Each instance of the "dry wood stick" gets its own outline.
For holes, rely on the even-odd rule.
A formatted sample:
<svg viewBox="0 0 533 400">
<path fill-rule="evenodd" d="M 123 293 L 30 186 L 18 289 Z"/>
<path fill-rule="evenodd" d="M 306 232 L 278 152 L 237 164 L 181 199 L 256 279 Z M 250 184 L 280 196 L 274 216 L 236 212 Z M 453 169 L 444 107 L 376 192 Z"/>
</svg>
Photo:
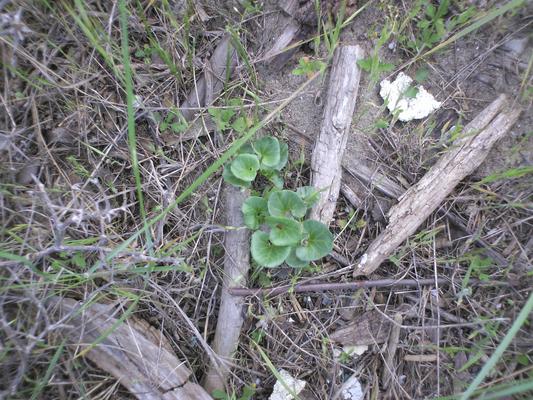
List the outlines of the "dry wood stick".
<svg viewBox="0 0 533 400">
<path fill-rule="evenodd" d="M 333 59 L 332 68 L 320 132 L 316 139 L 311 160 L 311 184 L 322 191 L 318 202 L 312 208 L 310 212 L 310 218 L 329 224 L 332 220 L 341 184 L 342 168 L 341 164 L 354 111 L 361 72 L 356 62 L 364 57 L 364 51 L 358 46 L 341 46 L 336 49 Z"/>
<path fill-rule="evenodd" d="M 209 106 L 223 89 L 226 77 L 229 75 L 237 63 L 237 53 L 231 43 L 231 38 L 230 34 L 226 34 L 222 39 L 214 51 L 211 59 L 207 62 L 202 75 L 195 84 L 195 86 L 181 105 L 180 110 L 183 116 L 187 121 L 191 120 L 200 107 Z"/>
<path fill-rule="evenodd" d="M 70 342 L 81 350 L 83 354 L 100 368 L 115 376 L 132 395 L 141 400 L 212 400 L 211 396 L 199 385 L 188 380 L 193 373 L 175 356 L 170 344 L 163 335 L 144 321 L 136 318 L 131 318 L 122 323 L 114 314 L 116 310 L 112 305 L 96 303 L 84 307 L 74 299 L 54 297 L 49 300 L 61 317 L 68 317 L 67 323 L 74 327 L 65 332 Z"/>
<path fill-rule="evenodd" d="M 292 285 L 286 285 L 253 289 L 238 287 L 232 287 L 227 291 L 235 296 L 273 296 L 290 292 L 296 293 L 311 292 L 335 291 L 348 290 L 355 290 L 361 288 L 384 287 L 396 287 L 401 286 L 414 287 L 426 285 L 434 285 L 436 281 L 438 285 L 445 285 L 450 283 L 449 279 L 443 278 L 428 278 L 426 279 L 405 279 L 399 280 L 389 279 L 377 280 L 357 281 L 338 283 L 299 283 Z"/>
<path fill-rule="evenodd" d="M 224 275 L 220 306 L 214 341 L 212 347 L 215 353 L 223 359 L 231 359 L 238 346 L 240 332 L 243 322 L 242 310 L 244 305 L 243 298 L 234 296 L 228 289 L 229 287 L 246 285 L 249 267 L 249 229 L 236 229 L 225 232 L 225 241 Z M 249 190 L 244 191 L 226 183 L 224 188 L 227 226 L 239 227 L 244 226 L 243 216 L 241 210 L 243 202 L 249 196 Z M 210 365 L 204 381 L 204 387 L 210 394 L 214 389 L 224 390 L 226 381 L 230 371 L 222 361 L 221 365 Z"/>
<path fill-rule="evenodd" d="M 454 144 L 422 178 L 419 182 L 410 188 L 401 197 L 399 203 L 392 208 L 389 213 L 389 223 L 385 229 L 370 245 L 367 251 L 361 258 L 354 272 L 354 276 L 367 275 L 376 270 L 380 264 L 388 258 L 396 248 L 410 236 L 435 210 L 460 181 L 473 172 L 486 157 L 494 143 L 505 135 L 518 118 L 520 111 L 516 109 L 504 112 L 500 112 L 506 103 L 505 95 L 501 95 L 475 118 L 463 131 L 463 135 Z"/>
<path fill-rule="evenodd" d="M 354 207 L 358 207 L 362 205 L 362 199 L 359 198 L 357 193 L 351 188 L 350 181 L 353 177 L 357 177 L 391 198 L 399 198 L 405 189 L 390 179 L 378 170 L 374 170 L 360 163 L 355 167 L 350 163 L 343 159 L 342 163 L 343 171 L 343 176 L 344 186 L 341 182 L 341 191 Z M 286 124 L 292 131 L 298 134 L 298 136 L 293 135 L 289 135 L 289 140 L 299 145 L 304 147 L 304 150 L 309 150 L 312 138 L 294 126 Z"/>
</svg>

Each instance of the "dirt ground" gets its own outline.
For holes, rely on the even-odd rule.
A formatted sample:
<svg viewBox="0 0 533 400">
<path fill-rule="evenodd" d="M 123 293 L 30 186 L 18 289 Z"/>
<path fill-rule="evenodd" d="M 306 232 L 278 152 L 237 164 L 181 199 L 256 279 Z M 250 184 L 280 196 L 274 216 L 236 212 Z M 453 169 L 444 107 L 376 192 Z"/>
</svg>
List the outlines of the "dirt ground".
<svg viewBox="0 0 533 400">
<path fill-rule="evenodd" d="M 230 99 L 241 99 L 238 113 L 256 122 L 305 83 L 309 76 L 293 74 L 301 59 L 328 61 L 328 46 L 316 24 L 305 28 L 298 40 L 304 41 L 279 65 L 264 57 L 291 18 L 277 1 L 252 2 L 248 9 L 239 1 L 125 1 L 133 82 L 136 162 L 133 157 L 121 46 L 120 1 L 5 1 L 0 1 L 0 198 L 2 227 L 0 235 L 0 399 L 134 398 L 115 376 L 80 353 L 83 329 L 60 318 L 56 300 L 67 297 L 88 305 L 92 300 L 112 305 L 118 314 L 131 312 L 165 337 L 174 353 L 192 373 L 190 381 L 201 383 L 210 359 L 205 344 L 212 341 L 217 319 L 224 258 L 225 206 L 221 194 L 224 183 L 219 168 L 175 208 L 162 213 L 240 137 L 236 131 L 215 129 L 205 106 L 201 110 L 210 132 L 191 140 L 176 140 L 168 125 L 180 122 L 177 110 L 192 89 L 224 34 L 231 31 L 239 40 L 237 65 L 213 105 L 226 106 Z M 394 65 L 373 79 L 368 71 L 363 71 L 343 163 L 356 170 L 360 164 L 383 175 L 403 191 L 415 184 L 447 149 L 450 127 L 468 123 L 502 92 L 507 95 L 512 108 L 522 108 L 521 117 L 472 175 L 464 179 L 421 227 L 371 276 L 356 279 L 445 279 L 444 284 L 404 288 L 391 287 L 245 298 L 244 323 L 227 389 L 228 398 L 237 400 L 245 387 L 253 389 L 253 399 L 268 399 L 277 380 L 270 365 L 308 383 L 300 399 L 342 399 L 342 386 L 350 377 L 358 379 L 365 399 L 420 399 L 461 394 L 480 372 L 519 315 L 533 287 L 533 154 L 531 2 L 503 14 L 420 60 L 406 41 L 421 34 L 417 24 L 432 1 L 349 1 L 351 13 L 364 9 L 343 28 L 336 46 L 359 44 L 371 57 L 385 25 L 391 35 L 375 53 L 381 62 Z M 361 199 L 357 205 L 341 194 L 330 229 L 334 235 L 334 253 L 300 271 L 287 267 L 267 269 L 252 265 L 248 287 L 274 286 L 306 280 L 333 283 L 352 282 L 353 267 L 388 222 L 387 210 L 398 201 L 367 181 L 344 173 L 343 180 Z M 309 149 L 305 149 L 305 136 L 312 142 L 320 130 L 329 76 L 329 67 L 259 133 L 273 135 L 289 144 L 290 154 L 284 185 L 291 189 L 309 184 Z M 428 72 L 423 84 L 443 105 L 426 119 L 407 122 L 394 121 L 379 95 L 379 82 L 402 71 L 413 77 L 422 69 Z M 528 317 L 480 387 L 476 399 L 516 386 L 531 384 L 533 365 L 533 324 Z M 452 1 L 443 22 L 474 6 L 474 17 L 440 36 L 439 44 L 509 1 Z M 332 30 L 336 2 L 325 2 L 324 26 Z M 533 393 L 530 388 L 502 398 L 528 399 Z M 145 221 L 156 218 L 148 233 L 142 231 Z M 415 4 L 422 4 L 420 13 L 408 17 Z M 350 347 L 357 346 L 361 355 L 352 355 Z M 299 0 L 299 8 L 315 2 Z"/>
</svg>

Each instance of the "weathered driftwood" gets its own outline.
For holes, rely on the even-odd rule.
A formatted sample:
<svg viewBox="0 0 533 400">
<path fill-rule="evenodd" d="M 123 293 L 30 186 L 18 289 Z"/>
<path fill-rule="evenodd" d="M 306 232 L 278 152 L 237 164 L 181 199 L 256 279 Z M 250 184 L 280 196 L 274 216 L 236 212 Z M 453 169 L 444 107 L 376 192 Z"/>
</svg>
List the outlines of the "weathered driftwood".
<svg viewBox="0 0 533 400">
<path fill-rule="evenodd" d="M 189 122 L 198 111 L 198 108 L 209 106 L 223 89 L 226 78 L 231 73 L 237 62 L 237 54 L 235 49 L 231 43 L 231 36 L 226 34 L 215 49 L 211 58 L 206 64 L 202 76 L 196 81 L 195 85 L 187 97 L 181 105 L 180 110 L 184 118 Z"/>
<path fill-rule="evenodd" d="M 344 346 L 352 346 L 381 344 L 385 342 L 389 336 L 391 325 L 390 321 L 377 311 L 369 311 L 357 316 L 352 322 L 347 325 L 330 334 L 329 338 L 334 342 Z"/>
<path fill-rule="evenodd" d="M 460 181 L 473 172 L 482 162 L 495 142 L 506 134 L 517 119 L 520 113 L 517 109 L 501 112 L 507 101 L 503 94 L 484 110 L 469 124 L 465 127 L 461 136 L 454 144 L 423 177 L 418 183 L 405 192 L 398 203 L 389 211 L 389 223 L 383 232 L 372 242 L 367 251 L 361 258 L 354 272 L 354 276 L 370 274 L 384 261 L 391 255 L 393 251 L 413 233 L 442 202 Z"/>
<path fill-rule="evenodd" d="M 339 46 L 336 50 L 333 58 L 332 67 L 324 112 L 320 131 L 316 139 L 311 159 L 311 185 L 322 190 L 319 200 L 312 208 L 310 212 L 310 218 L 329 224 L 333 218 L 337 199 L 340 191 L 342 169 L 341 164 L 354 112 L 361 72 L 356 62 L 364 57 L 364 51 L 358 46 Z"/>
<path fill-rule="evenodd" d="M 396 371 L 398 367 L 398 363 L 394 362 L 400 338 L 401 326 L 403 322 L 403 317 L 401 313 L 397 313 L 394 317 L 394 322 L 395 322 L 392 326 L 390 334 L 385 352 L 384 359 L 384 367 L 382 370 L 382 386 L 386 391 L 393 382 L 393 379 L 396 375 Z"/>
<path fill-rule="evenodd" d="M 275 68 L 280 69 L 290 58 L 297 49 L 299 47 L 294 45 L 294 43 L 300 35 L 300 23 L 292 16 L 296 11 L 298 4 L 298 0 L 289 0 L 289 1 L 279 3 L 285 13 L 277 16 L 277 25 L 280 26 L 281 33 L 276 38 L 273 44 L 265 54 L 262 59 Z M 293 44 L 292 48 L 289 47 Z"/>
<path fill-rule="evenodd" d="M 243 202 L 249 195 L 249 191 L 243 191 L 227 183 L 225 187 L 225 204 L 226 222 L 228 226 L 240 228 L 227 231 L 225 237 L 224 275 L 220 306 L 214 340 L 212 348 L 222 361 L 220 365 L 210 365 L 204 381 L 204 388 L 210 393 L 216 389 L 224 389 L 226 380 L 230 372 L 229 368 L 223 361 L 231 359 L 238 346 L 240 332 L 243 322 L 243 313 L 244 301 L 242 297 L 238 297 L 229 293 L 228 288 L 233 287 L 245 287 L 249 268 L 249 230 L 244 228 L 243 216 L 241 210 Z"/>
<path fill-rule="evenodd" d="M 73 299 L 56 297 L 51 300 L 60 315 L 73 314 L 68 323 L 74 327 L 67 332 L 70 343 L 75 346 L 100 368 L 111 374 L 139 400 L 207 400 L 211 398 L 200 385 L 189 381 L 192 372 L 175 356 L 169 343 L 164 336 L 144 321 L 132 317 L 121 323 L 116 315 L 117 311 L 112 305 L 96 303 L 81 308 L 81 304 Z"/>
</svg>

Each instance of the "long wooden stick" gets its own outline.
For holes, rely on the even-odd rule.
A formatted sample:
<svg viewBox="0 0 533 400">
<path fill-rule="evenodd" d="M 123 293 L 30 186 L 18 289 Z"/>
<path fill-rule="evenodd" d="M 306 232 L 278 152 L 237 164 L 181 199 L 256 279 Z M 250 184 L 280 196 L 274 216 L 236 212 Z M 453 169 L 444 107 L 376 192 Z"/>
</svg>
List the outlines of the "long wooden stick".
<svg viewBox="0 0 533 400">
<path fill-rule="evenodd" d="M 332 67 L 321 129 L 316 139 L 311 160 L 311 184 L 322 191 L 318 202 L 312 208 L 310 212 L 310 218 L 329 224 L 332 220 L 341 185 L 342 165 L 341 165 L 355 106 L 361 72 L 356 62 L 364 57 L 364 51 L 358 46 L 341 46 L 336 49 L 333 59 Z"/>
<path fill-rule="evenodd" d="M 505 95 L 501 95 L 475 118 L 463 131 L 462 136 L 454 143 L 454 147 L 447 151 L 423 177 L 420 181 L 409 189 L 400 199 L 399 203 L 392 208 L 389 213 L 389 222 L 386 228 L 370 245 L 367 251 L 361 258 L 354 272 L 354 276 L 367 275 L 376 270 L 380 264 L 388 258 L 397 247 L 416 231 L 416 230 L 442 202 L 460 181 L 473 172 L 486 157 L 494 143 L 505 135 L 518 118 L 520 110 L 516 109 L 500 113 L 506 103 Z"/>
<path fill-rule="evenodd" d="M 229 287 L 246 285 L 249 268 L 249 229 L 234 229 L 226 232 L 225 239 L 224 275 L 220 306 L 214 340 L 212 348 L 222 360 L 230 360 L 237 349 L 241 328 L 244 321 L 242 311 L 244 303 L 242 298 L 234 296 L 228 289 Z M 249 195 L 249 190 L 244 191 L 226 183 L 225 190 L 226 221 L 228 226 L 240 227 L 244 225 L 243 216 L 241 210 L 243 202 Z M 223 362 L 218 365 L 210 365 L 204 381 L 204 388 L 210 393 L 216 389 L 223 390 L 230 370 Z"/>
<path fill-rule="evenodd" d="M 307 292 L 312 293 L 328 291 L 355 290 L 361 288 L 386 287 L 394 287 L 401 286 L 414 287 L 426 285 L 435 285 L 435 283 L 442 286 L 450 283 L 449 279 L 443 278 L 434 279 L 433 277 L 426 279 L 406 279 L 398 280 L 390 279 L 376 280 L 358 281 L 339 283 L 303 283 L 292 285 L 284 285 L 275 287 L 271 287 L 252 289 L 237 287 L 229 288 L 228 292 L 235 296 L 273 296 L 290 292 L 299 293 Z"/>
</svg>

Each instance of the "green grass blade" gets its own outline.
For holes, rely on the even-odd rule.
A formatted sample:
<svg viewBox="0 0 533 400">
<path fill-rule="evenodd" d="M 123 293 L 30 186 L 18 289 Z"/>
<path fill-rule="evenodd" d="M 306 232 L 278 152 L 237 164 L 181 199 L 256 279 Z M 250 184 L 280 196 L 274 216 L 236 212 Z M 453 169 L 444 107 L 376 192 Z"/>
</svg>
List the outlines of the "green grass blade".
<svg viewBox="0 0 533 400">
<path fill-rule="evenodd" d="M 120 0 L 119 5 L 121 33 L 121 40 L 122 56 L 124 68 L 124 76 L 127 104 L 127 117 L 128 139 L 132 168 L 134 174 L 137 197 L 139 204 L 140 213 L 145 227 L 147 226 L 147 217 L 144 205 L 144 201 L 142 189 L 142 184 L 136 147 L 137 143 L 135 125 L 135 111 L 133 105 L 134 99 L 132 73 L 130 56 L 129 52 L 128 29 L 128 13 L 124 0 Z M 149 229 L 145 229 L 145 235 L 148 248 L 151 249 L 152 245 L 152 239 Z"/>
<path fill-rule="evenodd" d="M 505 398 L 509 398 L 511 396 L 529 391 L 533 391 L 533 379 L 529 379 L 531 380 L 513 382 L 510 386 L 500 390 L 488 392 L 484 392 L 482 399 L 485 400 L 493 400 Z"/>
<path fill-rule="evenodd" d="M 34 400 L 40 398 L 40 394 L 47 384 L 60 358 L 63 353 L 64 347 L 66 340 L 64 339 L 59 345 L 50 362 L 44 376 L 37 384 L 34 388 L 31 396 L 31 400 Z"/>
<path fill-rule="evenodd" d="M 458 32 L 436 46 L 426 52 L 415 57 L 408 62 L 402 65 L 398 70 L 401 70 L 421 59 L 425 58 L 446 47 L 452 43 L 462 38 L 472 32 L 477 30 L 486 24 L 492 21 L 505 13 L 525 4 L 525 0 L 512 0 L 498 8 L 494 8 L 474 22 L 470 25 L 462 29 Z"/>
<path fill-rule="evenodd" d="M 501 7 L 495 8 L 490 11 L 484 16 L 480 18 L 476 21 L 470 25 L 464 28 L 446 40 L 430 50 L 419 57 L 421 58 L 426 57 L 436 52 L 454 42 L 462 38 L 468 34 L 479 29 L 484 25 L 490 22 L 496 18 L 513 9 L 524 5 L 525 0 L 512 0 L 507 3 Z"/>
<path fill-rule="evenodd" d="M 263 350 L 256 342 L 251 342 L 254 343 L 259 353 L 263 359 L 266 364 L 268 368 L 271 372 L 282 385 L 285 389 L 292 397 L 293 399 L 300 400 L 297 394 L 288 385 L 283 378 L 279 372 L 273 364 L 267 355 Z"/>
<path fill-rule="evenodd" d="M 528 318 L 533 309 L 533 291 L 529 297 L 526 303 L 522 309 L 511 327 L 492 355 L 475 378 L 470 384 L 466 391 L 461 395 L 460 400 L 467 400 L 475 391 L 494 367 L 514 338 L 524 323 Z"/>
</svg>

